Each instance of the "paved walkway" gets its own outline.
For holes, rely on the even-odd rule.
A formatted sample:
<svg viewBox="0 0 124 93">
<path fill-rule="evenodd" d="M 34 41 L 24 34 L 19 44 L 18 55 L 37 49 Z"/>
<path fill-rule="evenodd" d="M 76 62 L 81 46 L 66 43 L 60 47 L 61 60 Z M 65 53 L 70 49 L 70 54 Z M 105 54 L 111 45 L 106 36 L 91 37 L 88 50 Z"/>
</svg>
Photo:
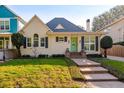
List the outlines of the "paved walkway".
<svg viewBox="0 0 124 93">
<path fill-rule="evenodd" d="M 124 83 L 119 81 L 118 82 L 118 78 L 109 73 L 108 74 L 108 70 L 102 67 L 101 67 L 100 63 L 97 63 L 93 61 L 86 59 L 72 59 L 80 68 L 80 70 L 83 75 L 85 79 L 85 80 L 89 86 L 89 87 L 94 88 L 124 88 Z"/>
<path fill-rule="evenodd" d="M 108 60 L 109 59 L 120 61 L 124 62 L 124 57 L 111 56 L 107 56 Z"/>
</svg>

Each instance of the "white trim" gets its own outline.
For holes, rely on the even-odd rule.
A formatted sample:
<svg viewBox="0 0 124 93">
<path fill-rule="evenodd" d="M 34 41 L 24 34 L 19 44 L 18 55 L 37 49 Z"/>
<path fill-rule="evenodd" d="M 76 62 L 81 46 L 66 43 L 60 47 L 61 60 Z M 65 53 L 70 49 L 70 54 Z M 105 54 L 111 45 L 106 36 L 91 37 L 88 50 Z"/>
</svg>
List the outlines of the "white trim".
<svg viewBox="0 0 124 93">
<path fill-rule="evenodd" d="M 0 18 L 0 21 L 4 21 L 4 30 L 0 30 L 0 31 L 10 31 L 11 30 L 10 27 L 10 18 Z M 9 29 L 7 30 L 5 28 L 5 21 L 9 21 Z"/>
<path fill-rule="evenodd" d="M 31 48 L 32 46 L 32 39 L 31 37 L 26 37 L 26 47 Z M 31 46 L 28 46 L 28 39 L 31 39 L 31 43 L 30 41 L 31 45 Z"/>
<path fill-rule="evenodd" d="M 93 36 L 89 35 L 86 37 L 88 37 L 88 43 L 85 43 L 85 38 L 86 36 L 84 36 L 84 48 L 86 44 L 87 45 L 90 46 L 88 48 L 90 49 L 84 51 L 92 51 L 92 52 L 96 51 L 96 44 L 95 46 L 96 42 L 95 37 L 94 35 L 94 43 L 91 42 L 91 37 Z M 91 49 L 90 45 L 93 44 L 94 44 L 94 50 L 91 50 Z"/>
</svg>

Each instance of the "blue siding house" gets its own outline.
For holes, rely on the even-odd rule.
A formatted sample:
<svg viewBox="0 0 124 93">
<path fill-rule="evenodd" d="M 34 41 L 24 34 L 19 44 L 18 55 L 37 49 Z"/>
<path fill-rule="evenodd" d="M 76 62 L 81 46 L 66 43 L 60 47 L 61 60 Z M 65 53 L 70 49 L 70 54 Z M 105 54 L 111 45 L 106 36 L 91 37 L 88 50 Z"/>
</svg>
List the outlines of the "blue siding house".
<svg viewBox="0 0 124 93">
<path fill-rule="evenodd" d="M 11 35 L 14 33 L 18 32 L 19 28 L 19 22 L 24 24 L 25 23 L 23 19 L 22 19 L 12 11 L 10 9 L 3 5 L 0 5 L 0 49 L 12 49 L 13 47 L 12 46 L 11 39 Z"/>
</svg>

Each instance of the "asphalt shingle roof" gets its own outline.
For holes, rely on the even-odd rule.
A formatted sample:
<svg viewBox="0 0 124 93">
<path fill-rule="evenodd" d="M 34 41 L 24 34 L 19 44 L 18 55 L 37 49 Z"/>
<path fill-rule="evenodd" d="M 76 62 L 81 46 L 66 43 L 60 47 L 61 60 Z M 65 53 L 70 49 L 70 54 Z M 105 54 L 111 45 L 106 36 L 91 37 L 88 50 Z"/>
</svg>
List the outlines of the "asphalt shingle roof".
<svg viewBox="0 0 124 93">
<path fill-rule="evenodd" d="M 53 32 L 85 32 L 85 30 L 77 26 L 64 18 L 55 18 L 53 19 L 46 24 Z M 64 28 L 65 29 L 56 29 L 56 28 L 60 23 Z"/>
</svg>

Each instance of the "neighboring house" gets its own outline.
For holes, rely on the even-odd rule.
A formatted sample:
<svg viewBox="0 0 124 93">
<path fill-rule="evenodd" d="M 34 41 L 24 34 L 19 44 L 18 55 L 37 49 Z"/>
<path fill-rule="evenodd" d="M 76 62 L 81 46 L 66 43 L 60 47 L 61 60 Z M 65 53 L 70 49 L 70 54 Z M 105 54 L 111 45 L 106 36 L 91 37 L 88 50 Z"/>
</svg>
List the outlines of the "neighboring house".
<svg viewBox="0 0 124 93">
<path fill-rule="evenodd" d="M 106 32 L 106 35 L 111 36 L 113 40 L 114 44 L 115 43 L 119 42 L 124 41 L 124 17 L 123 17 L 119 19 L 116 19 L 115 21 L 108 25 L 103 28 L 102 28 L 99 30 L 97 31 L 101 31 Z"/>
<path fill-rule="evenodd" d="M 2 49 L 10 50 L 8 49 L 13 49 L 12 43 L 11 40 L 11 36 L 13 33 L 17 33 L 20 29 L 21 27 L 19 26 L 24 26 L 22 25 L 26 22 L 17 15 L 12 11 L 10 9 L 3 5 L 0 5 L 0 51 L 4 50 Z M 1 59 L 3 55 L 2 56 L 2 51 L 0 54 L 0 59 Z"/>
<path fill-rule="evenodd" d="M 108 25 L 103 28 L 102 28 L 98 31 L 97 32 L 103 31 L 101 32 L 106 32 L 106 35 L 111 36 L 113 40 L 113 43 L 121 42 L 124 41 L 124 17 L 123 17 L 119 19 L 116 19 L 115 21 Z M 124 47 L 119 45 L 112 45 L 114 46 L 110 49 L 109 49 L 107 53 L 109 54 L 107 55 L 117 56 L 124 57 Z"/>
<path fill-rule="evenodd" d="M 46 54 L 48 55 L 61 54 L 65 54 L 65 53 L 68 48 L 70 52 L 81 52 L 79 51 L 84 50 L 88 53 L 100 53 L 100 40 L 101 36 L 105 33 L 101 32 L 91 32 L 89 29 L 91 27 L 88 27 L 88 29 L 90 31 L 87 31 L 77 26 L 64 18 L 55 18 L 46 24 L 35 15 L 21 30 L 20 33 L 24 33 L 23 34 L 25 37 L 25 46 L 21 48 L 21 51 L 22 55 L 26 55 L 37 56 L 41 54 L 42 55 Z M 87 24 L 87 26 L 90 26 L 88 25 L 90 21 L 88 19 Z"/>
</svg>

